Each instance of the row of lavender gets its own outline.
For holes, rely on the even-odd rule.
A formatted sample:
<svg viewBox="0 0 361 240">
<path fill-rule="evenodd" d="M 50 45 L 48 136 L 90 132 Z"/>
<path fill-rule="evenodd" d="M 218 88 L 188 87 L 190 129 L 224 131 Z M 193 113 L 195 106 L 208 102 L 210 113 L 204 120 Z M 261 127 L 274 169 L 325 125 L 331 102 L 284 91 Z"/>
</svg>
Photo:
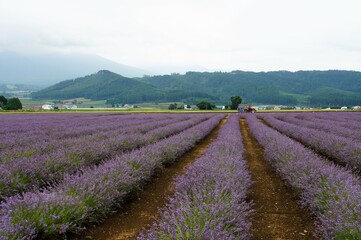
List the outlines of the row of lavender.
<svg viewBox="0 0 361 240">
<path fill-rule="evenodd" d="M 72 114 L 31 114 L 27 115 L 21 114 L 16 115 L 14 114 L 2 115 L 0 122 L 1 125 L 0 134 L 6 137 L 0 140 L 0 145 L 1 149 L 8 147 L 8 144 L 16 144 L 19 140 L 22 145 L 22 143 L 32 139 L 34 136 L 47 141 L 59 138 L 69 138 L 91 134 L 95 131 L 107 130 L 107 129 L 111 128 L 115 129 L 123 126 L 127 127 L 132 120 L 135 122 L 144 122 L 151 121 L 155 117 L 149 116 L 141 118 L 140 116 L 127 114 L 110 114 L 106 115 L 100 114 Z"/>
<path fill-rule="evenodd" d="M 216 141 L 212 143 L 203 156 L 187 169 L 184 174 L 175 179 L 175 195 L 169 198 L 169 203 L 165 209 L 161 212 L 161 218 L 158 222 L 154 223 L 150 230 L 145 231 L 138 236 L 138 239 L 250 239 L 250 224 L 251 204 L 245 201 L 247 191 L 251 184 L 250 175 L 247 170 L 239 124 L 239 119 L 236 115 L 232 115 L 222 128 Z"/>
<path fill-rule="evenodd" d="M 317 117 L 315 118 L 325 120 L 332 120 L 330 121 L 338 120 L 334 122 L 336 122 L 339 124 L 344 125 L 346 128 L 350 122 L 353 126 L 356 123 L 360 121 L 361 113 L 361 112 L 319 112 L 315 113 L 299 114 L 296 116 L 301 119 L 305 119 Z"/>
<path fill-rule="evenodd" d="M 346 123 L 338 119 L 343 116 L 341 113 L 337 115 L 332 119 L 327 119 L 321 118 L 327 113 L 301 113 L 303 114 L 297 113 L 291 113 L 289 114 L 275 114 L 274 117 L 280 120 L 300 126 L 309 128 L 325 132 L 330 133 L 343 137 L 352 139 L 361 143 L 361 124 L 360 126 L 361 118 L 361 114 L 354 114 L 359 117 L 359 121 L 354 123 L 350 121 Z"/>
<path fill-rule="evenodd" d="M 310 114 L 312 113 L 302 114 L 297 114 L 295 117 L 302 120 L 317 121 L 322 121 L 335 124 L 335 126 L 343 127 L 345 128 L 361 130 L 361 127 L 359 123 L 361 120 L 361 112 L 351 113 L 321 113 L 323 112 L 315 114 L 316 113 Z"/>
<path fill-rule="evenodd" d="M 277 170 L 282 177 L 288 181 L 301 196 L 303 204 L 308 205 L 320 221 L 320 229 L 326 239 L 361 239 L 361 185 L 360 178 L 348 171 L 322 158 L 300 144 L 259 122 L 256 117 L 249 115 L 246 118 L 252 133 L 265 149 L 265 157 Z"/>
<path fill-rule="evenodd" d="M 73 173 L 84 167 L 96 164 L 117 154 L 150 144 L 160 139 L 167 137 L 208 119 L 211 115 L 197 115 L 190 119 L 190 116 L 184 115 L 180 115 L 171 119 L 164 120 L 157 118 L 152 122 L 140 125 L 143 132 L 138 132 L 139 125 L 115 131 L 104 138 L 98 136 L 104 136 L 103 132 L 95 132 L 91 135 L 95 138 L 98 137 L 99 141 L 86 141 L 82 138 L 71 139 L 74 143 L 74 145 L 65 149 L 61 148 L 55 151 L 49 153 L 45 153 L 4 162 L 0 164 L 0 199 L 24 191 L 30 187 L 36 187 L 49 185 L 62 179 L 64 174 Z M 64 145 L 64 142 L 69 143 L 69 141 L 61 141 Z M 29 142 L 28 147 L 33 147 Z M 144 133 L 144 129 L 149 132 Z M 16 153 L 16 147 L 13 151 Z"/>
<path fill-rule="evenodd" d="M 77 146 L 91 142 L 99 142 L 104 140 L 113 138 L 116 136 L 132 132 L 138 132 L 137 126 L 143 129 L 145 124 L 157 123 L 159 120 L 168 121 L 173 121 L 169 117 L 163 116 L 151 119 L 150 123 L 146 123 L 142 116 L 135 118 L 129 115 L 105 116 L 99 116 L 91 118 L 77 115 L 77 123 L 71 120 L 75 116 L 69 116 L 70 121 L 63 117 L 67 115 L 59 116 L 59 120 L 63 126 L 69 125 L 67 128 L 61 127 L 56 127 L 50 128 L 51 123 L 45 124 L 47 119 L 54 117 L 50 114 L 45 115 L 34 115 L 33 118 L 40 122 L 44 123 L 43 128 L 40 129 L 34 125 L 34 129 L 28 130 L 30 124 L 27 118 L 23 119 L 17 119 L 24 127 L 25 130 L 21 133 L 17 133 L 15 126 L 13 129 L 15 133 L 11 136 L 6 133 L 0 141 L 1 148 L 0 157 L 0 163 L 12 162 L 16 159 L 21 159 L 25 158 L 38 157 L 42 155 L 56 154 L 56 152 L 65 153 L 65 152 L 72 153 L 74 148 L 85 150 L 88 148 L 82 148 Z M 71 132 L 67 132 L 70 128 Z M 25 131 L 27 128 L 28 132 Z"/>
<path fill-rule="evenodd" d="M 65 175 L 62 181 L 57 186 L 39 191 L 26 192 L 21 196 L 8 197 L 0 206 L 0 238 L 7 239 L 21 239 L 48 238 L 78 231 L 88 224 L 100 221 L 117 206 L 125 200 L 127 196 L 138 189 L 144 182 L 149 180 L 156 170 L 162 168 L 163 164 L 173 162 L 181 155 L 192 147 L 216 126 L 224 115 L 214 115 L 213 117 L 178 134 L 132 152 L 113 157 L 107 161 L 97 166 L 83 168 L 81 174 Z"/>
<path fill-rule="evenodd" d="M 297 125 L 280 120 L 274 117 L 274 115 L 265 114 L 258 116 L 265 120 L 268 124 L 277 130 L 290 137 L 299 141 L 305 145 L 310 147 L 322 154 L 333 159 L 339 163 L 343 165 L 349 166 L 356 170 L 361 170 L 361 145 L 359 141 L 355 141 L 354 139 L 340 136 L 335 134 L 326 132 L 321 130 L 317 130 L 312 128 L 304 127 L 301 125 Z"/>
<path fill-rule="evenodd" d="M 64 148 L 90 141 L 101 141 L 101 140 L 122 134 L 137 132 L 142 133 L 147 130 L 146 125 L 150 125 L 152 126 L 160 121 L 165 123 L 168 122 L 185 120 L 191 118 L 186 116 L 176 119 L 167 115 L 157 115 L 151 119 L 145 120 L 143 115 L 137 115 L 137 118 L 118 115 L 109 119 L 109 116 L 99 116 L 97 120 L 86 118 L 79 116 L 78 121 L 84 124 L 80 126 L 73 126 L 71 121 L 61 118 L 60 121 L 63 121 L 63 125 L 69 124 L 68 128 L 50 128 L 45 125 L 43 129 L 30 130 L 29 132 L 15 133 L 10 137 L 9 134 L 3 135 L 3 137 L 0 141 L 1 148 L 0 159 L 1 162 L 5 162 L 9 159 L 14 159 L 24 157 L 31 157 L 32 155 L 45 154 Z M 35 118 L 38 119 L 44 120 L 50 115 L 40 115 Z M 25 125 L 30 124 L 24 120 L 18 119 Z M 93 122 L 86 122 L 89 120 Z M 70 128 L 71 132 L 68 132 Z"/>
</svg>

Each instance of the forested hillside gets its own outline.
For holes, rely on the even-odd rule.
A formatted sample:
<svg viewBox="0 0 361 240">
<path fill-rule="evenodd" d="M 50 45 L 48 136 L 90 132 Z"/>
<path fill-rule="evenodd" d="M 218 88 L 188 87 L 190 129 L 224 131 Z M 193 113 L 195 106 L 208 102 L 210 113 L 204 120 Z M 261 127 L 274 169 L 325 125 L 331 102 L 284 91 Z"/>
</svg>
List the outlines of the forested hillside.
<svg viewBox="0 0 361 240">
<path fill-rule="evenodd" d="M 107 102 L 111 104 L 122 103 L 135 103 L 161 101 L 178 101 L 182 100 L 195 101 L 201 98 L 206 98 L 212 100 L 219 100 L 216 98 L 206 93 L 189 90 L 184 91 L 174 90 L 166 91 L 149 84 L 133 79 L 124 77 L 106 70 L 102 70 L 95 74 L 72 80 L 66 80 L 47 88 L 32 94 L 32 97 L 36 99 L 68 99 L 82 97 L 94 100 L 107 100 Z"/>
<path fill-rule="evenodd" d="M 104 70 L 95 74 L 73 80 L 67 80 L 33 94 L 33 98 L 61 99 L 83 97 L 98 100 L 106 100 L 110 103 L 130 103 L 170 101 L 186 101 L 192 104 L 201 99 L 207 99 L 222 104 L 229 102 L 230 96 L 241 95 L 245 103 L 269 104 L 338 106 L 343 105 L 361 105 L 361 72 L 347 71 L 309 71 L 289 72 L 285 71 L 269 72 L 250 72 L 240 71 L 207 73 L 209 72 L 188 72 L 182 75 L 178 74 L 145 77 L 141 78 L 126 78 L 111 72 Z"/>
<path fill-rule="evenodd" d="M 241 95 L 245 101 L 252 103 L 277 104 L 284 104 L 331 105 L 356 105 L 361 103 L 361 73 L 352 71 L 333 71 L 308 71 L 290 72 L 286 71 L 268 72 L 257 72 L 234 71 L 229 73 L 225 72 L 205 73 L 193 72 L 189 72 L 184 75 L 177 74 L 142 78 L 141 80 L 145 82 L 161 88 L 170 90 L 181 89 L 192 89 L 205 92 L 211 95 L 215 95 L 222 101 L 228 101 L 230 96 L 235 95 Z"/>
</svg>

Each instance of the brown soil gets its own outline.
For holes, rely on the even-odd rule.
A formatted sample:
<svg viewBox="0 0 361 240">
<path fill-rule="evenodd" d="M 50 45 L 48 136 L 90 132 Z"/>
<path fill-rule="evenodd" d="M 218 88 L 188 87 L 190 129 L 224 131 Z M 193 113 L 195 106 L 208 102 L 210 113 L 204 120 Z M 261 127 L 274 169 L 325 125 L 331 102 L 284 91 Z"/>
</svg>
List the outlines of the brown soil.
<svg viewBox="0 0 361 240">
<path fill-rule="evenodd" d="M 245 119 L 241 119 L 240 121 L 246 155 L 251 176 L 254 182 L 250 190 L 248 198 L 254 202 L 255 214 L 253 218 L 251 232 L 253 236 L 252 239 L 318 239 L 312 236 L 315 229 L 315 224 L 312 215 L 304 208 L 298 204 L 298 197 L 292 190 L 289 185 L 284 182 L 277 174 L 269 163 L 265 160 L 263 150 L 255 138 L 251 134 Z"/>
<path fill-rule="evenodd" d="M 167 201 L 167 197 L 173 193 L 174 177 L 183 173 L 184 170 L 198 158 L 202 155 L 210 143 L 215 140 L 222 125 L 226 122 L 227 116 L 210 134 L 195 147 L 184 155 L 174 164 L 166 168 L 160 173 L 155 176 L 136 197 L 119 212 L 109 217 L 106 221 L 99 225 L 90 228 L 80 237 L 77 239 L 95 239 L 99 240 L 106 239 L 112 240 L 125 239 L 135 239 L 136 237 L 143 228 L 149 226 L 159 215 L 158 209 L 166 206 Z"/>
</svg>

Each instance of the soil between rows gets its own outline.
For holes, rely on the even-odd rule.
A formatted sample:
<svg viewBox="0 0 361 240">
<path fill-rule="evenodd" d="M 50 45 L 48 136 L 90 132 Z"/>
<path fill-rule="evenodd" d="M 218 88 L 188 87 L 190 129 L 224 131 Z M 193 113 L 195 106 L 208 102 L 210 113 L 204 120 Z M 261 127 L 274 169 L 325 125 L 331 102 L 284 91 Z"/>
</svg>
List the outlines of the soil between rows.
<svg viewBox="0 0 361 240">
<path fill-rule="evenodd" d="M 130 239 L 135 239 L 136 237 L 143 228 L 149 226 L 152 222 L 158 218 L 159 214 L 158 209 L 166 206 L 167 202 L 167 197 L 173 194 L 173 187 L 174 183 L 173 179 L 178 175 L 182 174 L 185 169 L 204 153 L 207 148 L 217 137 L 220 129 L 226 121 L 228 116 L 220 122 L 220 123 L 207 137 L 200 142 L 192 149 L 181 157 L 177 162 L 167 167 L 153 178 L 145 187 L 130 203 L 125 205 L 121 211 L 112 215 L 104 222 L 99 225 L 93 227 L 89 227 L 87 231 L 79 237 L 74 239 L 95 239 L 100 240 L 107 239 L 111 240 Z"/>
<path fill-rule="evenodd" d="M 315 228 L 315 223 L 311 214 L 304 208 L 298 204 L 298 196 L 292 191 L 291 187 L 282 180 L 273 169 L 271 165 L 265 160 L 263 149 L 257 141 L 251 134 L 245 119 L 243 117 L 240 121 L 242 136 L 251 177 L 254 182 L 248 195 L 248 200 L 254 202 L 255 214 L 253 218 L 251 232 L 253 236 L 252 239 L 316 239 L 312 234 Z"/>
</svg>

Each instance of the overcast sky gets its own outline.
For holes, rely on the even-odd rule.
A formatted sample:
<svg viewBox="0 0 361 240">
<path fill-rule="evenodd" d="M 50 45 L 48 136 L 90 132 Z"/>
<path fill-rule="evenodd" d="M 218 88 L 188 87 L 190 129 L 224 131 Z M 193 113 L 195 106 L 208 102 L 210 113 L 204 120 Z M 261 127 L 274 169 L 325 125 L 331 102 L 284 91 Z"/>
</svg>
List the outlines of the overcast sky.
<svg viewBox="0 0 361 240">
<path fill-rule="evenodd" d="M 361 0 L 218 0 L 155 0 L 151 1 L 139 0 L 0 0 L 0 51 L 35 52 L 43 53 L 52 52 L 70 53 L 75 52 L 96 54 L 121 63 L 158 72 L 175 72 L 181 69 L 218 71 L 243 70 L 251 71 L 333 69 L 356 70 L 361 71 Z"/>
</svg>

